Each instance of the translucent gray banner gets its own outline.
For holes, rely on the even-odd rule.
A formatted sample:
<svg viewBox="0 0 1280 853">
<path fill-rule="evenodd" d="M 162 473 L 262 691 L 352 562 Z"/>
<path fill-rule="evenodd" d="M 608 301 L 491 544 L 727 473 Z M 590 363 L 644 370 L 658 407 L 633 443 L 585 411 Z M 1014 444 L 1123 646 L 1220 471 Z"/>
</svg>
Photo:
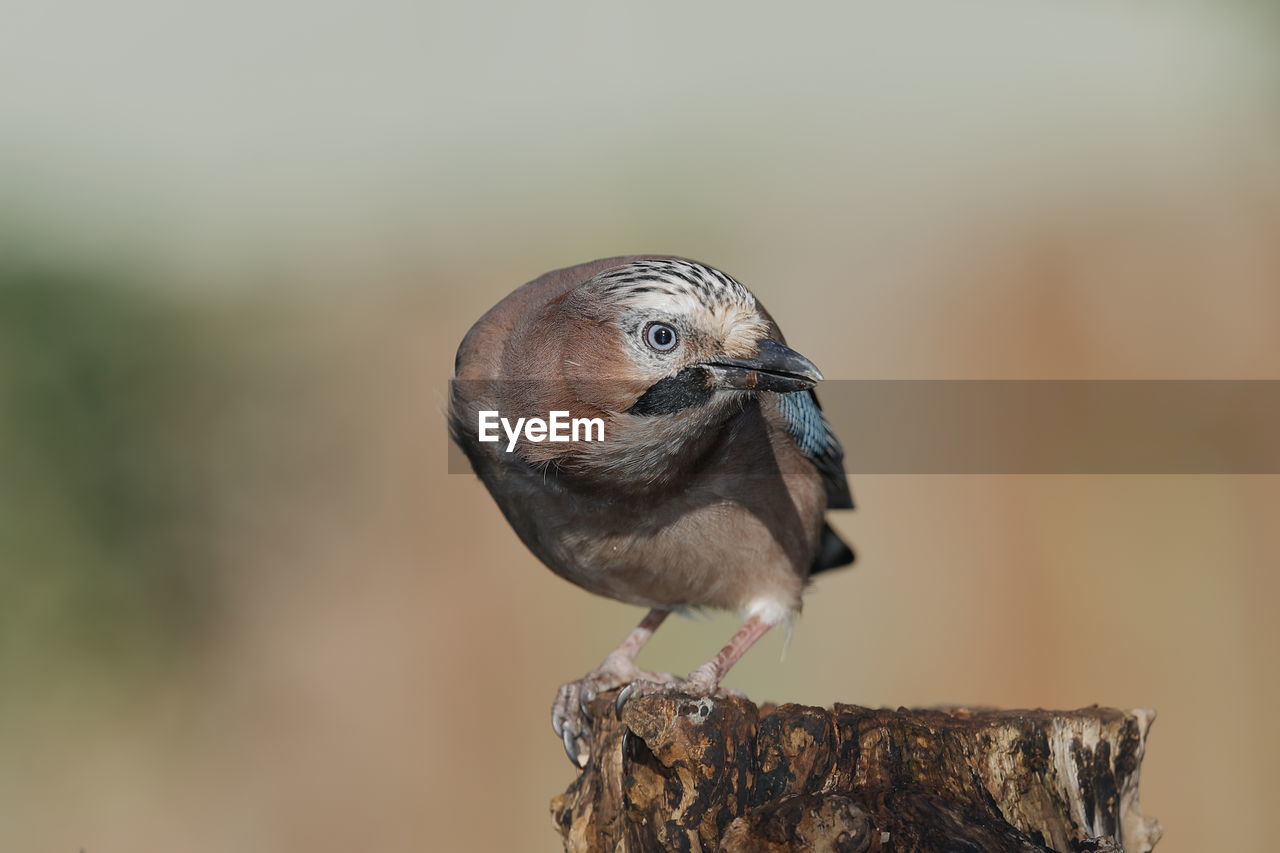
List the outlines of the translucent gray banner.
<svg viewBox="0 0 1280 853">
<path fill-rule="evenodd" d="M 827 380 L 816 388 L 830 425 L 845 447 L 845 470 L 855 474 L 1280 474 L 1280 380 Z M 451 445 L 448 468 L 452 474 L 470 472 L 466 458 Z"/>
</svg>

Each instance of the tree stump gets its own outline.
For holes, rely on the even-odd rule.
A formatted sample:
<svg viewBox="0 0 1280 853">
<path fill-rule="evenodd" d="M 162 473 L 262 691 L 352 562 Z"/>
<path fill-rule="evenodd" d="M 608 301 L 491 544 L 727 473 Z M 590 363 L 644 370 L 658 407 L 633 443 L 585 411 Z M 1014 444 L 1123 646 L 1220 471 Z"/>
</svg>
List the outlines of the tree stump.
<svg viewBox="0 0 1280 853">
<path fill-rule="evenodd" d="M 838 851 L 842 853 L 904 853 L 910 851 L 965 853 L 1119 851 L 1149 853 L 1162 833 L 1157 821 L 1142 816 L 1138 799 L 1139 771 L 1153 710 L 1122 711 L 1095 707 L 1072 711 L 876 710 L 839 704 L 830 709 L 790 704 L 758 708 L 746 698 L 697 698 L 671 692 L 632 699 L 617 715 L 611 693 L 594 701 L 590 760 L 575 781 L 550 806 L 567 851 L 722 851 L 726 853 L 780 853 L 784 851 Z"/>
</svg>

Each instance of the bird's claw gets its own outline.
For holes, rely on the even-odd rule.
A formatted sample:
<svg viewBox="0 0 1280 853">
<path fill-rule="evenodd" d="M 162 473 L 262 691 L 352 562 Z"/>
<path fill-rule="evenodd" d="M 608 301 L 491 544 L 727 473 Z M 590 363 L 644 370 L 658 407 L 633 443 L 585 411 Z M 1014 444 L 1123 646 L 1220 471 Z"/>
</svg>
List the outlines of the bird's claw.
<svg viewBox="0 0 1280 853">
<path fill-rule="evenodd" d="M 552 727 L 571 761 L 579 768 L 585 767 L 590 754 L 591 721 L 593 716 L 592 705 L 600 694 L 623 685 L 642 683 L 660 687 L 661 683 L 678 681 L 674 676 L 664 673 L 650 673 L 633 668 L 628 671 L 602 667 L 581 679 L 561 685 L 552 708 Z M 620 709 L 625 699 L 614 706 Z"/>
<path fill-rule="evenodd" d="M 671 690 L 682 691 L 681 685 L 689 683 L 691 679 L 682 679 L 667 672 L 650 672 L 626 685 L 615 698 L 614 703 L 615 714 L 620 715 L 623 708 L 630 699 L 644 695 Z"/>
<path fill-rule="evenodd" d="M 568 728 L 564 728 L 562 736 L 562 742 L 566 754 L 573 763 L 579 768 L 585 767 L 589 752 L 586 747 L 585 740 L 580 733 L 576 733 Z"/>
<path fill-rule="evenodd" d="M 681 681 L 677 680 L 667 683 L 645 680 L 638 680 L 631 683 L 618 693 L 614 703 L 615 713 L 620 717 L 624 707 L 631 699 L 668 690 L 680 690 Z"/>
<path fill-rule="evenodd" d="M 614 703 L 615 713 L 620 715 L 623 708 L 632 695 L 637 685 L 641 683 L 640 681 L 635 681 L 623 688 L 617 695 Z"/>
<path fill-rule="evenodd" d="M 632 699 L 657 693 L 670 692 L 686 694 L 694 697 L 731 696 L 745 698 L 745 694 L 731 688 L 725 688 L 716 683 L 700 678 L 693 676 L 681 679 L 668 676 L 664 679 L 657 680 L 643 679 L 632 682 L 619 692 L 614 702 L 615 712 L 620 716 L 625 705 Z"/>
<path fill-rule="evenodd" d="M 587 739 L 590 718 L 588 693 L 594 697 L 594 692 L 582 681 L 573 681 L 561 686 L 552 707 L 552 726 L 555 733 L 561 740 L 567 756 L 579 768 L 584 767 L 589 753 Z"/>
</svg>

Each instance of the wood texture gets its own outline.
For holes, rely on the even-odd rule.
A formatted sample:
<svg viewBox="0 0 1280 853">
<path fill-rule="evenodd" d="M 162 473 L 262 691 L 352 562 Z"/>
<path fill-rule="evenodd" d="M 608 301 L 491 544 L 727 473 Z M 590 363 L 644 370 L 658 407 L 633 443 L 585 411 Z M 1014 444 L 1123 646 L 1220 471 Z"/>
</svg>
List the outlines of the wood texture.
<svg viewBox="0 0 1280 853">
<path fill-rule="evenodd" d="M 1139 771 L 1153 712 L 1090 708 L 1073 711 L 873 710 L 845 704 L 829 709 L 796 705 L 758 707 L 744 698 L 694 698 L 675 693 L 634 698 L 616 715 L 610 693 L 594 702 L 591 760 L 567 790 L 552 801 L 552 816 L 568 851 L 724 851 L 728 853 L 778 853 L 791 850 L 849 853 L 1056 851 L 1117 851 L 1149 853 L 1161 835 L 1159 824 L 1141 814 L 1138 799 Z"/>
</svg>

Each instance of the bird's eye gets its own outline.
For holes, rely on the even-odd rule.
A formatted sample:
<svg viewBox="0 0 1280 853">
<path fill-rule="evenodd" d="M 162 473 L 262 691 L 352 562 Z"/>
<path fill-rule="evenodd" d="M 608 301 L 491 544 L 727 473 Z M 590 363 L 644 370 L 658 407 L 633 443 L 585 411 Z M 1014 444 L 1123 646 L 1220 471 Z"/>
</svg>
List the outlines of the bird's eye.
<svg viewBox="0 0 1280 853">
<path fill-rule="evenodd" d="M 658 322 L 653 322 L 646 327 L 644 337 L 646 344 L 654 350 L 662 352 L 669 351 L 675 347 L 677 340 L 677 334 L 671 326 Z"/>
</svg>

